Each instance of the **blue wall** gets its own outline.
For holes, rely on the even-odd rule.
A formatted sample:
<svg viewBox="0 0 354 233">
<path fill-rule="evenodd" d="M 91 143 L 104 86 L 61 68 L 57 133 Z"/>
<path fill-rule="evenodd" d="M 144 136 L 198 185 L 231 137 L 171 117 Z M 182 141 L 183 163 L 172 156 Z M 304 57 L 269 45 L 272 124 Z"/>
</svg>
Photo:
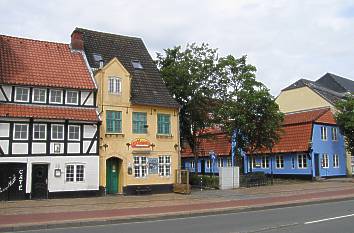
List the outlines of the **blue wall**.
<svg viewBox="0 0 354 233">
<path fill-rule="evenodd" d="M 200 158 L 199 156 L 198 161 L 198 173 L 201 173 L 201 163 L 203 162 L 205 165 L 205 169 L 204 173 L 209 174 L 213 173 L 218 174 L 219 171 L 218 166 L 218 159 L 221 158 L 223 162 L 223 167 L 226 167 L 227 165 L 227 159 L 231 157 L 219 157 L 214 161 L 214 165 L 212 162 L 210 168 L 207 167 L 207 160 L 211 159 L 208 157 L 204 157 Z M 194 161 L 194 158 L 182 158 L 182 168 L 185 169 L 189 170 L 191 172 L 195 172 L 195 168 L 192 168 L 191 166 L 191 162 Z"/>
</svg>

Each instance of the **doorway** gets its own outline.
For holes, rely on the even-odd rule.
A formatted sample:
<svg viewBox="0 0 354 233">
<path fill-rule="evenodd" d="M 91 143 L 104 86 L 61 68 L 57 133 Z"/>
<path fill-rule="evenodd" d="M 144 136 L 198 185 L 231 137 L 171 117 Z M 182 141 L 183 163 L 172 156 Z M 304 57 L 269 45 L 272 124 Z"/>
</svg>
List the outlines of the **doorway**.
<svg viewBox="0 0 354 233">
<path fill-rule="evenodd" d="M 106 190 L 107 194 L 114 194 L 118 193 L 119 189 L 118 190 L 119 184 L 119 172 L 120 159 L 113 157 L 107 160 L 106 161 Z"/>
<path fill-rule="evenodd" d="M 320 175 L 320 168 L 319 164 L 320 166 L 319 158 L 319 154 L 315 153 L 314 155 L 314 159 L 315 173 L 315 177 L 319 177 Z"/>
<path fill-rule="evenodd" d="M 34 199 L 44 199 L 48 198 L 48 164 L 33 164 L 32 167 L 32 181 L 31 198 Z"/>
</svg>

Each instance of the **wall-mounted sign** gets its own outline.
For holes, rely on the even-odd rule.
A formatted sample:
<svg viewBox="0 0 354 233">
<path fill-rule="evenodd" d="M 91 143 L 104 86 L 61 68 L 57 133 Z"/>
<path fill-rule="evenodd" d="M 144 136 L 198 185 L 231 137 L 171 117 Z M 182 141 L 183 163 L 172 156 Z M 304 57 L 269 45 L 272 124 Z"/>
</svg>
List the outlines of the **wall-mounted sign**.
<svg viewBox="0 0 354 233">
<path fill-rule="evenodd" d="M 158 158 L 148 158 L 148 164 L 149 170 L 149 174 L 157 174 L 158 172 Z"/>
<path fill-rule="evenodd" d="M 61 169 L 55 169 L 54 172 L 54 176 L 57 177 L 61 177 Z"/>
<path fill-rule="evenodd" d="M 138 138 L 134 139 L 131 143 L 131 147 L 134 148 L 150 148 L 151 144 L 150 141 L 144 138 Z"/>
<path fill-rule="evenodd" d="M 54 153 L 60 153 L 61 145 L 62 144 L 56 143 L 54 143 Z"/>
</svg>

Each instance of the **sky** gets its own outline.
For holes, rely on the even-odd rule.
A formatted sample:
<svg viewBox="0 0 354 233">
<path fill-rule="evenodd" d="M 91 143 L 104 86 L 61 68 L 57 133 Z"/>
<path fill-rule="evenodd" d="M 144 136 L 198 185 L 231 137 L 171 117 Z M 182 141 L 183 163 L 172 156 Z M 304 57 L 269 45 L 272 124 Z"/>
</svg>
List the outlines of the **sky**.
<svg viewBox="0 0 354 233">
<path fill-rule="evenodd" d="M 236 57 L 247 55 L 249 63 L 257 67 L 257 79 L 265 84 L 274 96 L 278 95 L 282 89 L 301 78 L 315 80 L 328 72 L 332 73 L 354 80 L 354 0 L 348 0 L 177 0 L 114 0 L 110 1 L 98 0 L 73 0 L 69 1 L 57 0 L 38 1 L 32 0 L 0 0 L 0 34 L 50 41 L 70 43 L 70 36 L 75 27 L 82 27 L 88 29 L 112 33 L 139 37 L 143 39 L 152 57 L 156 58 L 156 53 L 178 45 L 184 46 L 188 43 L 207 43 L 213 48 L 217 48 L 220 56 L 232 55 Z"/>
</svg>

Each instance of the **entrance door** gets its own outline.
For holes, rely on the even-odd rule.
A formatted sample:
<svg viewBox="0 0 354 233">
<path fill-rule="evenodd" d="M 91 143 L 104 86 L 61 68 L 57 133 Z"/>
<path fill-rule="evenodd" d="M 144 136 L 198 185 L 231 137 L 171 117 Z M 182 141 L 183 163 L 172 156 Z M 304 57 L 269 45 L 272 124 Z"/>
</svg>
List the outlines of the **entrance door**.
<svg viewBox="0 0 354 233">
<path fill-rule="evenodd" d="M 116 158 L 111 158 L 106 161 L 106 190 L 108 194 L 113 194 L 118 193 L 118 189 L 119 173 L 118 167 L 119 165 L 119 160 Z"/>
<path fill-rule="evenodd" d="M 48 198 L 48 164 L 33 164 L 32 167 L 32 190 L 31 195 L 32 199 L 43 199 Z"/>
<path fill-rule="evenodd" d="M 200 160 L 201 166 L 201 174 L 203 174 L 204 176 L 205 172 L 205 160 Z"/>
<path fill-rule="evenodd" d="M 320 163 L 319 162 L 319 154 L 314 154 L 314 158 L 315 172 L 315 177 L 319 177 L 320 175 L 320 168 L 319 170 L 320 166 L 319 168 Z"/>
</svg>

